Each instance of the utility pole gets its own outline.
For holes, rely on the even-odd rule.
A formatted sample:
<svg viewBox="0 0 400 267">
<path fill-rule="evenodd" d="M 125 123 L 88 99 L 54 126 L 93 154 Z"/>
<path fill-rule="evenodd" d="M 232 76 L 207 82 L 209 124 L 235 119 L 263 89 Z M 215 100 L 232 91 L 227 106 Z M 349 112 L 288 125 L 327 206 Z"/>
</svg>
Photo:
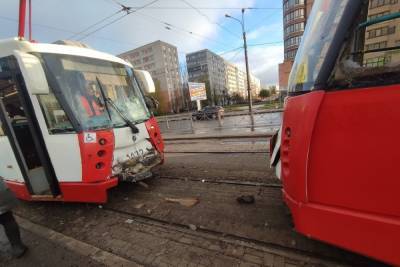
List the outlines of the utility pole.
<svg viewBox="0 0 400 267">
<path fill-rule="evenodd" d="M 251 115 L 252 113 L 252 98 L 250 80 L 250 76 L 248 59 L 247 48 L 246 34 L 244 24 L 244 14 L 245 10 L 246 9 L 242 8 L 242 28 L 244 45 L 245 59 L 246 68 L 247 80 L 248 97 L 249 105 L 249 111 Z"/>
<path fill-rule="evenodd" d="M 228 14 L 225 15 L 225 17 L 230 18 L 237 21 L 241 24 L 242 28 L 243 40 L 244 44 L 245 62 L 246 68 L 247 86 L 248 98 L 249 104 L 248 102 L 249 108 L 249 112 L 253 120 L 252 98 L 251 89 L 249 65 L 248 61 L 247 46 L 246 34 L 245 30 L 244 17 L 245 8 L 242 8 L 242 20 L 236 19 L 238 18 L 233 17 Z"/>
</svg>

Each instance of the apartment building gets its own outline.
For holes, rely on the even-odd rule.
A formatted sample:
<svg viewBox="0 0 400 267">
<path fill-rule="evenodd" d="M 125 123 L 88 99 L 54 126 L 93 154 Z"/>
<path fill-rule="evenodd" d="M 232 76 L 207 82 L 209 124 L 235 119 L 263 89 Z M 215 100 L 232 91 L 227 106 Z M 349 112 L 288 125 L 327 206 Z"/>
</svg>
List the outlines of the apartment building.
<svg viewBox="0 0 400 267">
<path fill-rule="evenodd" d="M 225 62 L 223 58 L 207 49 L 197 51 L 186 55 L 186 59 L 188 72 L 188 80 L 191 82 L 203 82 L 209 85 L 208 99 L 210 104 L 222 104 L 224 97 L 227 93 L 226 89 L 225 72 Z"/>
<path fill-rule="evenodd" d="M 123 53 L 118 56 L 128 61 L 129 61 L 135 68 L 145 70 L 150 72 L 155 82 L 157 89 L 156 96 L 160 103 L 159 112 L 166 113 L 178 112 L 182 109 L 184 104 L 182 88 L 180 78 L 180 73 L 177 48 L 170 44 L 159 40 L 145 45 Z"/>
<path fill-rule="evenodd" d="M 250 75 L 250 86 L 253 100 L 259 97 L 259 94 L 261 90 L 261 82 L 258 78 L 251 74 Z M 247 80 L 246 78 L 246 82 L 247 84 Z"/>
<path fill-rule="evenodd" d="M 365 33 L 365 38 L 364 46 L 365 51 L 400 46 L 400 32 L 399 19 L 395 19 L 386 22 L 373 25 L 366 28 Z M 364 66 L 371 67 L 380 67 L 393 62 L 400 62 L 400 55 L 399 50 L 390 50 L 392 51 L 387 51 L 368 53 L 364 54 L 363 62 Z M 369 0 L 368 19 L 376 18 L 398 12 L 400 9 L 400 1 L 396 0 Z"/>
<path fill-rule="evenodd" d="M 242 70 L 235 65 L 225 60 L 218 55 L 206 49 L 185 55 L 188 69 L 189 81 L 194 82 L 209 82 L 211 103 L 222 105 L 227 104 L 229 98 L 234 95 L 238 95 L 245 99 L 248 97 L 247 88 L 247 81 L 246 72 Z M 261 87 L 259 79 L 253 75 L 250 74 L 250 85 L 253 97 L 258 97 Z"/>
</svg>

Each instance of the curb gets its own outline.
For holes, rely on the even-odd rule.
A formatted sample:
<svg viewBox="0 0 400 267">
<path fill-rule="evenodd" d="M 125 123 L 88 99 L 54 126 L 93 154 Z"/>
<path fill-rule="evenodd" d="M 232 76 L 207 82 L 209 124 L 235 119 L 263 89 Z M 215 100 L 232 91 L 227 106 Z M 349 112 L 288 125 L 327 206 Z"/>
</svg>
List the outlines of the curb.
<svg viewBox="0 0 400 267">
<path fill-rule="evenodd" d="M 166 141 L 185 140 L 198 140 L 217 139 L 227 139 L 246 138 L 269 138 L 273 136 L 273 134 L 271 133 L 266 133 L 268 134 L 264 134 L 244 135 L 224 135 L 204 136 L 190 136 L 184 137 L 186 136 L 172 137 L 164 137 L 163 140 Z"/>
<path fill-rule="evenodd" d="M 17 215 L 14 215 L 17 220 L 19 225 L 25 230 L 31 232 L 56 244 L 61 246 L 75 253 L 85 257 L 90 257 L 94 261 L 100 264 L 108 266 L 138 267 L 142 265 L 136 263 L 129 260 L 96 247 L 60 233 L 32 222 Z"/>
</svg>

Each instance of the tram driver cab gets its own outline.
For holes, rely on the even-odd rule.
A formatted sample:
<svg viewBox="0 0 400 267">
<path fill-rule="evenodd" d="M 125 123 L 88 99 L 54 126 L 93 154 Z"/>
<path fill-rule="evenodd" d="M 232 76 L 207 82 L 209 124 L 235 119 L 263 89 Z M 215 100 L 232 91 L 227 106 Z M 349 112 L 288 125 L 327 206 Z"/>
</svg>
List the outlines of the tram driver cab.
<svg viewBox="0 0 400 267">
<path fill-rule="evenodd" d="M 20 199 L 29 200 L 88 202 L 102 203 L 107 201 L 107 190 L 117 185 L 119 181 L 130 181 L 135 182 L 150 177 L 154 168 L 163 162 L 163 142 L 159 128 L 149 105 L 146 93 L 154 92 L 155 88 L 150 74 L 144 71 L 134 70 L 130 64 L 119 58 L 87 48 L 61 44 L 44 44 L 29 42 L 20 38 L 4 40 L 0 42 L 0 175 L 11 189 Z"/>
</svg>

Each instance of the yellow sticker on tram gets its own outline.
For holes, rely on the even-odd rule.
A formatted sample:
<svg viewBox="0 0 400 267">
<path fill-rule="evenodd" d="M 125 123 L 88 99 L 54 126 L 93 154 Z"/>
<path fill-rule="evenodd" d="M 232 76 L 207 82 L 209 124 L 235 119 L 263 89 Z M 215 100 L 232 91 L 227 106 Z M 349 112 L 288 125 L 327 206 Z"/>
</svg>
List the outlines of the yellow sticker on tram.
<svg viewBox="0 0 400 267">
<path fill-rule="evenodd" d="M 307 58 L 304 62 L 300 63 L 300 64 L 297 71 L 296 79 L 295 79 L 297 84 L 302 84 L 306 82 L 308 77 L 308 65 L 307 60 L 308 62 Z"/>
</svg>

